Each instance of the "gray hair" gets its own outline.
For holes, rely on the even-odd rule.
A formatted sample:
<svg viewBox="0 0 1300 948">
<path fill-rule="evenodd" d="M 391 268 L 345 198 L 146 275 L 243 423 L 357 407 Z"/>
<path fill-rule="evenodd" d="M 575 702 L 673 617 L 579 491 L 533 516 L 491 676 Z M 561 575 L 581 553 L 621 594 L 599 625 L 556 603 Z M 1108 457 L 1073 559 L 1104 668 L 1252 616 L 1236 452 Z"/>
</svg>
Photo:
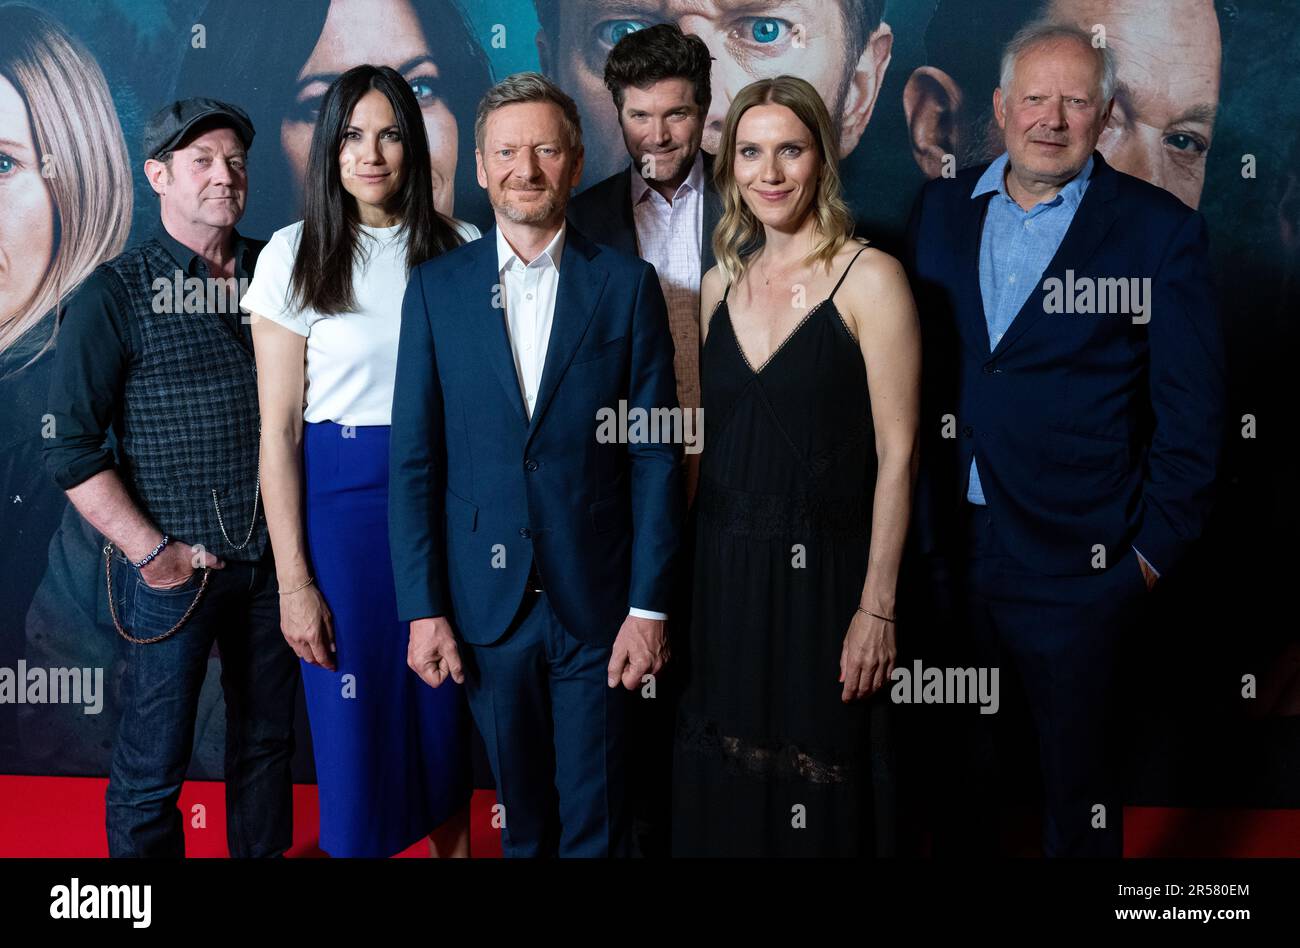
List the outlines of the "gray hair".
<svg viewBox="0 0 1300 948">
<path fill-rule="evenodd" d="M 1117 69 L 1115 53 L 1108 45 L 1095 46 L 1093 34 L 1076 26 L 1040 19 L 1020 29 L 1007 44 L 1003 52 L 999 85 L 1004 95 L 1008 93 L 1013 81 L 1016 62 L 1026 51 L 1043 44 L 1059 41 L 1075 41 L 1095 52 L 1101 76 L 1101 96 L 1103 104 L 1112 100 L 1117 83 Z"/>
<path fill-rule="evenodd" d="M 477 110 L 474 128 L 476 146 L 481 152 L 484 144 L 486 120 L 491 113 L 508 105 L 521 103 L 542 102 L 553 104 L 561 110 L 564 129 L 571 149 L 577 150 L 582 148 L 581 120 L 574 100 L 548 78 L 537 72 L 519 72 L 505 77 L 490 88 L 480 101 Z"/>
</svg>

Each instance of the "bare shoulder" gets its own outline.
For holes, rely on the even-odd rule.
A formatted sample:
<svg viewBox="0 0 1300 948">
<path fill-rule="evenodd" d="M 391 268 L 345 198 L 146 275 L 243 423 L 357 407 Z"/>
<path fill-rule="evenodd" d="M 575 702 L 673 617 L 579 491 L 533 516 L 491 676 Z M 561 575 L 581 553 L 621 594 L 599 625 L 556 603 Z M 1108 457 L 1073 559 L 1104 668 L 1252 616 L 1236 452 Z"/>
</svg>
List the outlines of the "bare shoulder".
<svg viewBox="0 0 1300 948">
<path fill-rule="evenodd" d="M 867 291 L 887 289 L 897 285 L 900 280 L 906 285 L 906 274 L 900 262 L 892 255 L 870 244 L 864 245 L 857 241 L 853 241 L 848 245 L 850 249 L 848 256 L 850 260 L 861 251 L 849 271 L 844 283 L 845 288 L 854 287 Z"/>
<path fill-rule="evenodd" d="M 715 265 L 704 274 L 701 281 L 701 299 L 717 299 L 722 297 L 722 278 L 719 267 Z"/>
<path fill-rule="evenodd" d="M 849 270 L 837 298 L 841 305 L 841 311 L 858 338 L 877 330 L 892 331 L 915 320 L 915 309 L 908 279 L 904 268 L 897 258 L 875 247 L 867 246 Z"/>
</svg>

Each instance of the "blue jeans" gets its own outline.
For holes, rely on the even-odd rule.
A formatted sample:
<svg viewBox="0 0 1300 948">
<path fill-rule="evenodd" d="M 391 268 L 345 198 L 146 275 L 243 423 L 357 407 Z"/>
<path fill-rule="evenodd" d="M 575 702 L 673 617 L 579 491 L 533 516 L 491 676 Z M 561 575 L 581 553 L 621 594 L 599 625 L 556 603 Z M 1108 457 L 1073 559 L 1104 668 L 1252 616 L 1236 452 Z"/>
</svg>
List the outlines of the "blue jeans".
<svg viewBox="0 0 1300 948">
<path fill-rule="evenodd" d="M 225 569 L 214 569 L 197 607 L 179 631 L 163 641 L 141 645 L 118 639 L 126 662 L 120 699 L 122 710 L 106 796 L 108 849 L 112 857 L 180 857 L 184 855 L 183 823 L 177 803 L 192 751 L 199 695 L 214 640 L 220 652 L 227 719 L 225 766 L 228 845 L 233 858 L 281 856 L 292 842 L 292 782 L 290 769 L 298 669 L 297 660 L 280 633 L 278 585 L 270 552 L 257 563 L 227 561 Z M 157 590 L 148 586 L 116 548 L 112 558 L 113 599 L 120 623 L 135 638 L 150 638 L 171 628 L 193 601 L 202 579 L 201 569 L 178 589 Z"/>
</svg>

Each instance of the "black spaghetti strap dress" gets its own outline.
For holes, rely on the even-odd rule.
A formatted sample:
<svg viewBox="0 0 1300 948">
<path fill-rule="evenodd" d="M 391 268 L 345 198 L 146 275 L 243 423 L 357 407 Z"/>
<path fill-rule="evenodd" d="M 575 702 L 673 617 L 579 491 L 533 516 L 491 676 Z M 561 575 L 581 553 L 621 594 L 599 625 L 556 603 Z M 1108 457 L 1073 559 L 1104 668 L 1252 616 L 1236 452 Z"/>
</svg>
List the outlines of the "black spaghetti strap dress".
<svg viewBox="0 0 1300 948">
<path fill-rule="evenodd" d="M 870 699 L 844 705 L 838 678 L 841 647 L 858 603 L 867 570 L 876 466 L 874 432 L 863 356 L 834 302 L 843 274 L 828 298 L 813 307 L 762 366 L 750 366 L 735 336 L 724 295 L 711 319 L 701 361 L 705 435 L 694 515 L 696 552 L 688 659 L 674 742 L 672 843 L 675 856 L 848 856 L 893 854 L 895 824 L 892 757 L 888 732 L 888 685 Z"/>
</svg>

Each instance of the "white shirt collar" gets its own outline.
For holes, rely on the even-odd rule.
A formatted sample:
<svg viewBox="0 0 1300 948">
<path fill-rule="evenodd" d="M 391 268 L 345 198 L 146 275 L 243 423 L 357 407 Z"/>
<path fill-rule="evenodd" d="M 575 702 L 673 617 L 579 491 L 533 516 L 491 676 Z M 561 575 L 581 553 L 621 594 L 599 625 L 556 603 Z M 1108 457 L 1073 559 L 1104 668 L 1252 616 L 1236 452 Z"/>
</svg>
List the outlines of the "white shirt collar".
<svg viewBox="0 0 1300 948">
<path fill-rule="evenodd" d="M 703 159 L 703 151 L 698 151 L 687 177 L 679 187 L 674 195 L 674 201 L 687 189 L 693 190 L 698 194 L 702 194 L 704 186 Z M 634 165 L 631 170 L 631 199 L 634 207 L 640 203 L 645 196 L 651 189 L 644 177 L 639 173 Z"/>
<path fill-rule="evenodd" d="M 543 251 L 525 266 L 536 268 L 550 266 L 558 272 L 559 264 L 565 240 L 567 221 L 562 221 L 561 226 Z M 502 273 L 517 260 L 522 261 L 506 239 L 499 225 L 495 230 L 498 262 L 498 272 Z"/>
</svg>

